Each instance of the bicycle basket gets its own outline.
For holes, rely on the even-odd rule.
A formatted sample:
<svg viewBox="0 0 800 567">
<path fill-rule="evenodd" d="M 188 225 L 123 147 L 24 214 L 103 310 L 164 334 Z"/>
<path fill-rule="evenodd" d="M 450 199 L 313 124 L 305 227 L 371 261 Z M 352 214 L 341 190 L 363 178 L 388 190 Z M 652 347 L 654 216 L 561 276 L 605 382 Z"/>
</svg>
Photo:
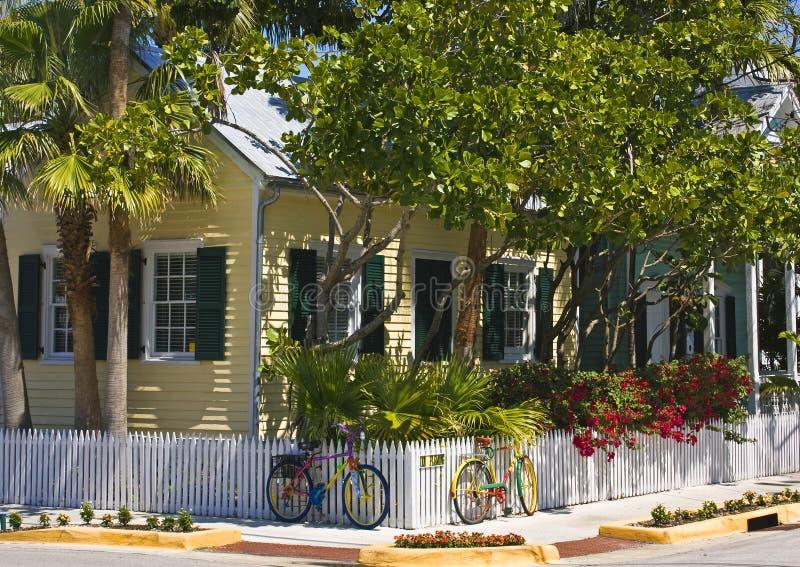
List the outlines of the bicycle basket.
<svg viewBox="0 0 800 567">
<path fill-rule="evenodd" d="M 272 456 L 272 468 L 274 469 L 282 464 L 291 464 L 297 467 L 302 467 L 305 462 L 305 456 L 302 454 L 278 454 Z"/>
</svg>

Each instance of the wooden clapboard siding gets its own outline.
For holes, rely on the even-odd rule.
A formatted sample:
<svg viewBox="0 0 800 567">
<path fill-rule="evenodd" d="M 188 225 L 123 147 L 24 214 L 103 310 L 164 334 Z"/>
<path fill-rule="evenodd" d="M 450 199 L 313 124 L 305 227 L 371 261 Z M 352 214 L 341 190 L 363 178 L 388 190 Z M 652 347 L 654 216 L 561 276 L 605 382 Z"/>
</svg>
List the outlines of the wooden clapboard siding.
<svg viewBox="0 0 800 567">
<path fill-rule="evenodd" d="M 220 189 L 224 197 L 215 210 L 200 204 L 177 204 L 155 221 L 134 229 L 133 246 L 140 249 L 143 240 L 202 238 L 204 246 L 227 246 L 227 298 L 225 318 L 225 360 L 177 363 L 129 361 L 129 424 L 132 428 L 170 430 L 224 431 L 244 432 L 248 430 L 251 312 L 249 297 L 251 282 L 252 181 L 232 162 L 218 152 Z M 72 365 L 25 360 L 26 372 L 33 422 L 38 427 L 65 427 L 72 425 L 74 400 Z M 40 253 L 43 244 L 57 244 L 55 217 L 47 211 L 36 212 L 12 209 L 6 219 L 9 253 L 14 265 L 19 254 Z M 107 250 L 107 218 L 101 215 L 95 226 L 94 235 L 97 250 Z M 97 368 L 102 387 L 106 363 L 98 361 Z M 12 272 L 16 294 L 18 277 L 15 268 Z"/>
</svg>

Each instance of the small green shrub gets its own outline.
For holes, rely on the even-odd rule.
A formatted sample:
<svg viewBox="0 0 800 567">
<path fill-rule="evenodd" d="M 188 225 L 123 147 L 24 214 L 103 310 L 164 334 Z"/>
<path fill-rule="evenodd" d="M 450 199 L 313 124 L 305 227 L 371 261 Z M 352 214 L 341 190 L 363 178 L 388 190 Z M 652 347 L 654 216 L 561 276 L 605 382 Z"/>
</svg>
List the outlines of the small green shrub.
<svg viewBox="0 0 800 567">
<path fill-rule="evenodd" d="M 749 490 L 743 493 L 743 497 L 747 502 L 748 505 L 752 506 L 754 503 L 756 499 L 756 495 L 757 494 L 752 491 Z"/>
<path fill-rule="evenodd" d="M 146 526 L 151 530 L 157 530 L 160 524 L 159 518 L 156 516 L 150 516 L 145 519 Z"/>
<path fill-rule="evenodd" d="M 131 522 L 132 518 L 132 514 L 126 506 L 122 505 L 119 509 L 117 516 L 117 520 L 121 526 L 127 526 Z"/>
<path fill-rule="evenodd" d="M 673 519 L 673 515 L 662 505 L 660 504 L 651 510 L 651 515 L 653 522 L 655 526 L 666 526 L 670 524 Z"/>
<path fill-rule="evenodd" d="M 180 509 L 178 514 L 177 521 L 180 531 L 187 532 L 192 531 L 194 524 L 193 518 L 189 512 L 184 509 Z"/>
<path fill-rule="evenodd" d="M 755 501 L 756 505 L 761 506 L 767 506 L 768 502 L 768 501 L 765 495 L 760 494 L 756 497 Z"/>
<path fill-rule="evenodd" d="M 20 513 L 14 512 L 10 514 L 9 513 L 8 518 L 9 526 L 14 530 L 18 530 L 22 524 L 22 517 Z"/>
<path fill-rule="evenodd" d="M 713 501 L 704 501 L 700 510 L 702 514 L 703 518 L 707 519 L 715 516 L 719 511 L 717 504 Z"/>
<path fill-rule="evenodd" d="M 744 509 L 745 505 L 745 501 L 742 499 L 734 499 L 732 500 L 728 500 L 724 502 L 724 507 L 727 512 L 732 514 L 739 512 Z"/>
<path fill-rule="evenodd" d="M 780 493 L 776 493 L 771 495 L 771 503 L 774 504 L 779 504 L 784 502 L 785 500 L 784 495 Z"/>
<path fill-rule="evenodd" d="M 794 491 L 793 491 L 789 499 L 793 502 L 800 502 L 800 490 L 796 490 Z"/>
<path fill-rule="evenodd" d="M 62 513 L 57 516 L 56 521 L 56 525 L 60 527 L 63 527 L 69 525 L 72 521 L 70 516 L 66 514 Z"/>
<path fill-rule="evenodd" d="M 110 514 L 106 514 L 102 516 L 100 524 L 103 527 L 108 528 L 112 527 L 114 523 L 114 519 L 113 515 Z"/>
<path fill-rule="evenodd" d="M 175 531 L 176 525 L 176 521 L 174 517 L 170 516 L 165 516 L 161 522 L 161 526 L 162 530 L 167 531 Z"/>
<path fill-rule="evenodd" d="M 85 524 L 90 524 L 95 515 L 91 502 L 86 501 L 82 503 L 79 514 Z"/>
<path fill-rule="evenodd" d="M 51 527 L 51 521 L 50 516 L 46 513 L 42 513 L 39 517 L 39 525 L 43 528 L 47 528 Z"/>
</svg>

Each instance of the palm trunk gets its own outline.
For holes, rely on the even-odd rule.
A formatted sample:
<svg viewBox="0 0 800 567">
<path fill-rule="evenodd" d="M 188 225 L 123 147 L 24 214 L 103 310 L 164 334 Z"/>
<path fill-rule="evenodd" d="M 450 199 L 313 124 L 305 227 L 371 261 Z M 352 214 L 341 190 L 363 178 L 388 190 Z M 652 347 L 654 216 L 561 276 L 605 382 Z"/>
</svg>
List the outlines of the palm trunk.
<svg viewBox="0 0 800 567">
<path fill-rule="evenodd" d="M 117 209 L 112 214 L 109 221 L 110 274 L 109 283 L 109 316 L 106 387 L 104 393 L 103 420 L 103 430 L 117 433 L 125 433 L 127 429 L 127 348 L 129 289 L 130 223 L 126 213 Z"/>
<path fill-rule="evenodd" d="M 455 356 L 464 360 L 471 360 L 474 356 L 474 349 L 481 306 L 481 296 L 484 272 L 474 269 L 472 275 L 465 282 L 463 301 L 459 310 L 454 335 L 454 352 Z M 487 230 L 478 223 L 471 223 L 467 255 L 473 266 L 477 266 L 486 258 Z"/>
<path fill-rule="evenodd" d="M 76 429 L 93 430 L 100 428 L 101 417 L 95 357 L 95 350 L 93 330 L 93 320 L 95 307 L 93 288 L 94 280 L 91 269 L 90 258 L 92 243 L 92 224 L 96 217 L 93 209 L 86 207 L 57 211 L 58 229 L 62 255 L 64 259 L 64 266 L 69 313 L 72 327 L 75 385 L 75 407 L 74 424 Z"/>
<path fill-rule="evenodd" d="M 127 429 L 127 348 L 129 292 L 128 287 L 131 237 L 128 213 L 119 208 L 110 210 L 109 223 L 110 273 L 109 284 L 109 316 L 106 383 L 104 394 L 103 419 L 103 430 L 115 433 L 125 433 Z M 111 51 L 109 73 L 109 112 L 113 118 L 119 118 L 124 112 L 127 105 L 129 42 L 131 23 L 131 14 L 127 7 L 120 4 L 112 22 Z"/>
<path fill-rule="evenodd" d="M 18 321 L 14 298 L 3 220 L 0 217 L 0 378 L 2 389 L 3 411 L 3 426 L 8 429 L 28 428 L 32 427 L 21 349 Z"/>
</svg>

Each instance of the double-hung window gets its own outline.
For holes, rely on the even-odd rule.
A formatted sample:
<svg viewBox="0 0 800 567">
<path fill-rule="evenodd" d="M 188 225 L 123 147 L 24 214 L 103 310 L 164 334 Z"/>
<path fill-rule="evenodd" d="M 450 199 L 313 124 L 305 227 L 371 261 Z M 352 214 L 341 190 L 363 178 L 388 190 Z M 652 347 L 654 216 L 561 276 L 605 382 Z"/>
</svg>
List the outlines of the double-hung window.
<svg viewBox="0 0 800 567">
<path fill-rule="evenodd" d="M 185 240 L 183 241 L 146 241 L 144 247 L 144 284 L 145 355 L 148 359 L 161 360 L 194 360 L 196 343 L 197 262 L 197 250 L 201 244 L 199 240 Z"/>
<path fill-rule="evenodd" d="M 43 323 L 43 342 L 44 360 L 71 362 L 73 356 L 72 326 L 67 303 L 66 284 L 64 272 L 64 262 L 57 246 L 44 246 L 42 258 L 44 264 Z"/>
<path fill-rule="evenodd" d="M 331 290 L 328 302 L 330 309 L 328 313 L 328 341 L 333 342 L 341 340 L 352 334 L 359 326 L 358 317 L 359 313 L 360 273 L 355 273 L 350 281 L 337 283 Z M 319 246 L 316 250 L 316 272 L 317 282 L 321 283 L 326 273 L 325 249 Z"/>
<path fill-rule="evenodd" d="M 487 360 L 496 360 L 504 362 L 512 362 L 531 359 L 534 351 L 534 264 L 530 261 L 519 259 L 504 259 L 499 263 L 488 267 L 485 273 L 483 319 L 483 358 Z"/>
</svg>

